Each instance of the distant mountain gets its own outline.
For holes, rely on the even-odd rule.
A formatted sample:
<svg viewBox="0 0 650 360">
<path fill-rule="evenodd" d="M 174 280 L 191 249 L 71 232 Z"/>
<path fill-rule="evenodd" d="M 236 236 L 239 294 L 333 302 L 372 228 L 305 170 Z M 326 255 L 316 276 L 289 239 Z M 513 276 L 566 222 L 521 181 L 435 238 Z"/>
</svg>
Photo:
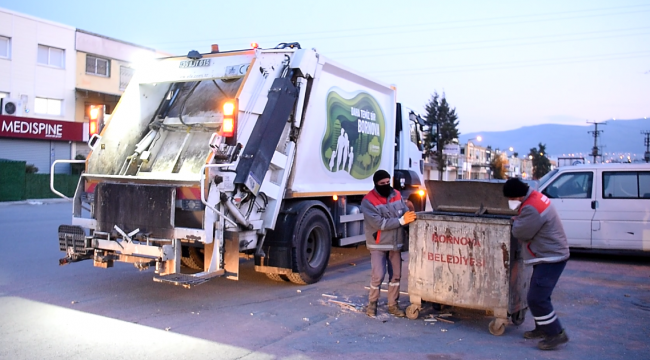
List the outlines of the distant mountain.
<svg viewBox="0 0 650 360">
<path fill-rule="evenodd" d="M 589 157 L 594 140 L 593 135 L 587 132 L 595 130 L 593 124 L 577 125 L 544 124 L 540 125 L 528 126 L 512 130 L 493 132 L 488 131 L 462 134 L 459 139 L 461 143 L 466 143 L 468 139 L 472 139 L 480 135 L 482 139 L 480 146 L 490 146 L 494 149 L 506 150 L 510 147 L 514 147 L 514 152 L 518 152 L 520 157 L 528 153 L 531 148 L 536 147 L 540 142 L 545 144 L 550 157 L 554 158 L 582 153 L 583 157 Z M 598 129 L 603 130 L 598 139 L 599 146 L 604 146 L 601 153 L 630 153 L 632 158 L 642 159 L 645 151 L 644 141 L 645 137 L 641 134 L 641 130 L 650 130 L 650 119 L 637 119 L 635 120 L 610 120 L 605 123 L 608 125 L 599 125 Z"/>
</svg>

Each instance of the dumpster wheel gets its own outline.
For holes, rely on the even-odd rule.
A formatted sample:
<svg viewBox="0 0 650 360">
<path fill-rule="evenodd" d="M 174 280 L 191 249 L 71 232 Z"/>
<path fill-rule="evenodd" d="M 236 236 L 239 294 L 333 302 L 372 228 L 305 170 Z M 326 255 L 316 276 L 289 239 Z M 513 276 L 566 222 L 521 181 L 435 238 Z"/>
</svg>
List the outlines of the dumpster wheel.
<svg viewBox="0 0 650 360">
<path fill-rule="evenodd" d="M 523 323 L 525 319 L 526 309 L 523 309 L 512 314 L 511 316 L 511 320 L 514 325 L 518 326 L 522 324 L 524 324 Z"/>
<path fill-rule="evenodd" d="M 410 304 L 406 309 L 406 317 L 409 319 L 414 320 L 418 318 L 419 316 L 420 311 L 420 307 L 416 304 Z"/>
<path fill-rule="evenodd" d="M 489 324 L 489 329 L 490 333 L 496 336 L 499 336 L 504 334 L 507 321 L 507 319 L 498 318 L 494 318 Z"/>
</svg>

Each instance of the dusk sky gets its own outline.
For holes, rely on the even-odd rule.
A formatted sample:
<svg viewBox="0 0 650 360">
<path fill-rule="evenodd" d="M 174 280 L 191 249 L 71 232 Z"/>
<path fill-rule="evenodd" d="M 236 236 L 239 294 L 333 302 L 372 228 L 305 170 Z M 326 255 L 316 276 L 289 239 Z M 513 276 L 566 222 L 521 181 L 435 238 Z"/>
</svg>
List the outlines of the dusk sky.
<svg viewBox="0 0 650 360">
<path fill-rule="evenodd" d="M 28 0 L 14 1 L 0 0 L 0 7 L 177 55 L 193 50 L 208 52 L 212 43 L 219 44 L 221 51 L 248 48 L 251 42 L 258 42 L 262 48 L 273 47 L 281 42 L 298 42 L 305 48 L 315 48 L 324 55 L 380 80 L 398 86 L 398 100 L 422 111 L 432 92 L 445 93 L 450 104 L 458 110 L 461 133 L 504 130 L 544 123 L 587 125 L 587 121 L 650 118 L 650 1 L 627 0 L 611 1 L 595 0 L 527 2 L 519 1 L 352 1 L 284 1 L 195 1 L 116 0 L 105 3 L 69 0 L 50 1 Z"/>
</svg>

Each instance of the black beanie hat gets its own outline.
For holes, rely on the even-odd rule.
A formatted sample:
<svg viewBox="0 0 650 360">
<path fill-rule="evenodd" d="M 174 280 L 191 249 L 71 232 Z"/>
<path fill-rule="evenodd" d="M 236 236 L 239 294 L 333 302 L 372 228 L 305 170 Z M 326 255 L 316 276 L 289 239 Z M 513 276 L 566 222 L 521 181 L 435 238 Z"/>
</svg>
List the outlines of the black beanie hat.
<svg viewBox="0 0 650 360">
<path fill-rule="evenodd" d="M 373 181 L 375 185 L 381 180 L 384 179 L 390 178 L 390 174 L 387 171 L 383 170 L 377 170 L 373 176 Z"/>
<path fill-rule="evenodd" d="M 528 191 L 529 187 L 526 183 L 522 182 L 519 178 L 509 178 L 505 183 L 503 189 L 503 193 L 505 197 L 512 198 L 521 197 L 526 195 Z"/>
</svg>

